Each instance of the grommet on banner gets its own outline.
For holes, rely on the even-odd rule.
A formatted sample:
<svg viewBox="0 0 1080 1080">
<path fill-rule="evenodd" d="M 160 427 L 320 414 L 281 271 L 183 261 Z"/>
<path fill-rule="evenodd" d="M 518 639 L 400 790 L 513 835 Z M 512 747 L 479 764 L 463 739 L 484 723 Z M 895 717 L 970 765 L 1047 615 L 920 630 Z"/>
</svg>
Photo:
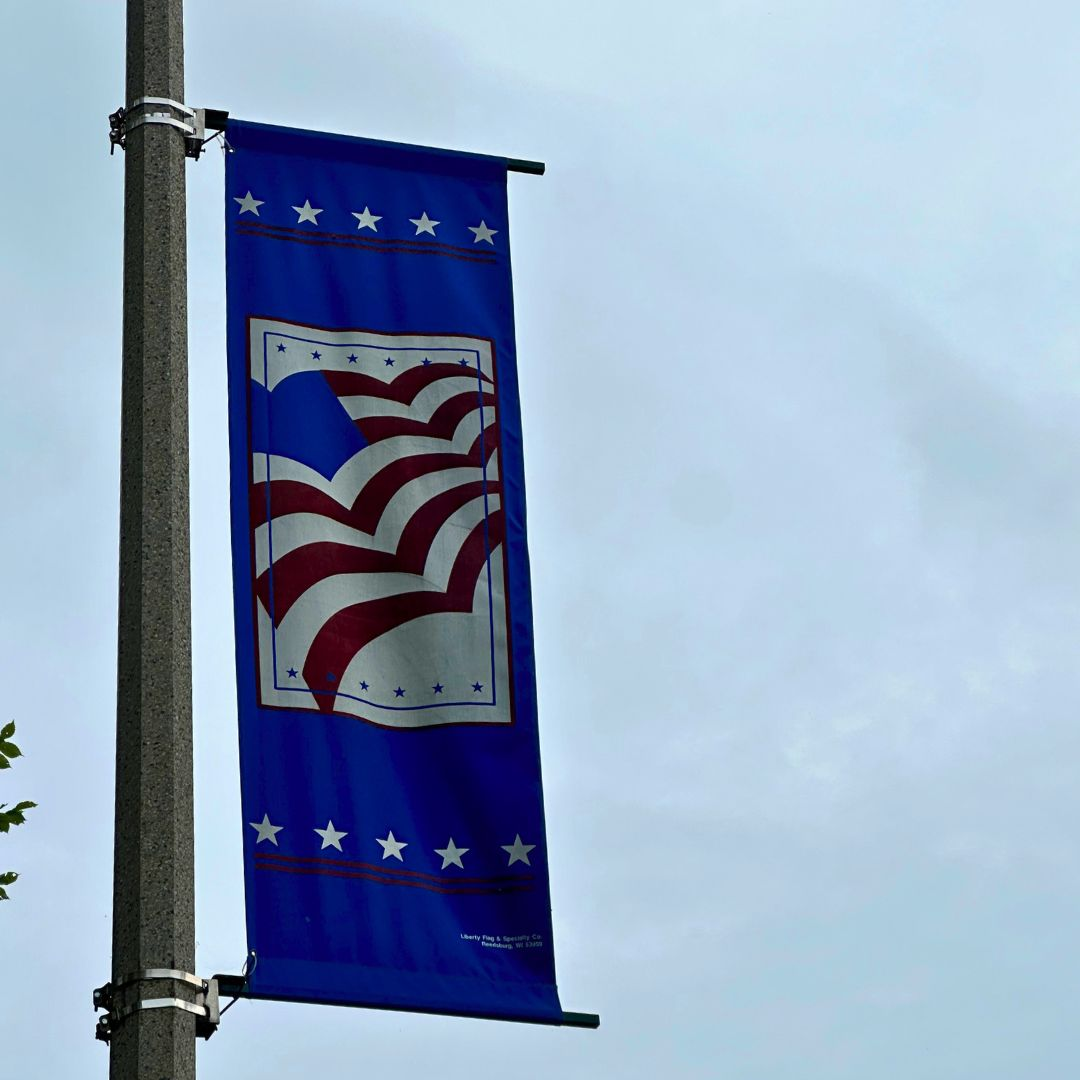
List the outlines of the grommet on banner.
<svg viewBox="0 0 1080 1080">
<path fill-rule="evenodd" d="M 240 998 L 247 989 L 247 981 L 257 964 L 257 956 L 255 951 L 251 950 L 244 962 L 240 977 L 239 987 L 232 996 L 232 1000 L 220 1010 L 221 1015 L 228 1011 Z M 220 985 L 220 976 L 215 975 L 212 979 Z M 227 997 L 230 991 L 226 991 Z"/>
</svg>

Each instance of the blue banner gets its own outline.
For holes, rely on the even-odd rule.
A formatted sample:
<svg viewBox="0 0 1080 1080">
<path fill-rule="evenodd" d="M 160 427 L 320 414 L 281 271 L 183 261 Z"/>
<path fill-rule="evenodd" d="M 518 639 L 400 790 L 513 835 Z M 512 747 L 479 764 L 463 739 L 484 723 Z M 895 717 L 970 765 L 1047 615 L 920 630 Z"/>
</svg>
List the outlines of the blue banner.
<svg viewBox="0 0 1080 1080">
<path fill-rule="evenodd" d="M 523 472 L 508 237 L 505 160 L 231 121 L 227 128 L 226 205 L 232 528 L 247 922 L 253 995 L 516 1019 L 557 1020 L 561 1015 L 555 984 L 539 754 Z"/>
</svg>

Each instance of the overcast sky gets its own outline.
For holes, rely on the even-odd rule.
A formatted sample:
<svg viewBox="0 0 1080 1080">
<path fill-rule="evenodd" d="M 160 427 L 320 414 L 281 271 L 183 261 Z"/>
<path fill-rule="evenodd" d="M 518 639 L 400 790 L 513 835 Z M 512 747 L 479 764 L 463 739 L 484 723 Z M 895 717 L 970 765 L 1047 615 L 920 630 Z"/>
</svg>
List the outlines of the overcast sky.
<svg viewBox="0 0 1080 1080">
<path fill-rule="evenodd" d="M 250 119 L 546 160 L 547 177 L 511 177 L 511 211 L 557 969 L 564 1007 L 603 1014 L 598 1033 L 241 1001 L 199 1055 L 201 1078 L 366 1077 L 813 1080 L 1011 1080 L 1075 1074 L 1080 880 L 1077 820 L 1080 432 L 1080 139 L 1080 8 L 1065 2 L 826 0 L 372 2 L 368 0 L 187 0 L 188 101 Z M 0 800 L 38 799 L 30 824 L 0 839 L 0 867 L 24 874 L 0 912 L 0 1074 L 24 1080 L 107 1076 L 107 1049 L 94 1041 L 90 991 L 110 974 L 123 161 L 107 154 L 107 114 L 123 102 L 123 4 L 8 4 L 0 48 L 6 138 L 0 180 L 4 390 L 0 398 L 3 713 L 18 722 L 26 759 L 0 778 Z M 217 150 L 189 168 L 193 625 L 196 738 L 198 971 L 238 971 L 245 955 L 227 505 L 222 158 Z"/>
</svg>

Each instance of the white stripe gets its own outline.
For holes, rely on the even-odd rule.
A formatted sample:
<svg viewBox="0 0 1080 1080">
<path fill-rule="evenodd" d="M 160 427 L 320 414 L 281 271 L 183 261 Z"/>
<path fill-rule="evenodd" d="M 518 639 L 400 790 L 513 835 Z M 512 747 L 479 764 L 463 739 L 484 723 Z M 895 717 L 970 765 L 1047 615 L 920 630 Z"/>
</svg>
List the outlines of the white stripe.
<svg viewBox="0 0 1080 1080">
<path fill-rule="evenodd" d="M 371 417 L 391 416 L 428 421 L 438 407 L 446 401 L 463 393 L 477 394 L 481 385 L 487 390 L 491 389 L 490 384 L 480 384 L 475 374 L 471 377 L 445 377 L 421 389 L 409 403 L 402 403 L 388 398 L 360 395 L 339 397 L 339 401 L 353 420 Z"/>
<path fill-rule="evenodd" d="M 445 592 L 455 560 L 470 532 L 484 517 L 483 499 L 478 499 L 459 510 L 443 525 L 432 546 L 423 575 L 388 573 L 339 574 L 324 578 L 305 591 L 289 610 L 278 628 L 276 638 L 279 659 L 300 668 L 305 658 L 318 632 L 333 615 L 354 604 L 410 592 Z"/>
<path fill-rule="evenodd" d="M 398 458 L 426 454 L 467 453 L 480 432 L 481 409 L 471 412 L 460 422 L 451 440 L 405 435 L 386 439 L 363 448 L 341 466 L 331 481 L 316 470 L 290 458 L 260 453 L 253 454 L 253 477 L 255 484 L 267 480 L 267 457 L 272 480 L 292 480 L 309 485 L 336 499 L 342 506 L 350 507 L 361 490 L 373 476 Z M 495 421 L 494 408 L 482 409 L 485 429 Z"/>
<path fill-rule="evenodd" d="M 292 513 L 273 518 L 272 538 L 275 560 L 304 544 L 326 541 L 344 543 L 359 547 L 392 552 L 396 549 L 401 533 L 409 521 L 431 498 L 458 486 L 483 480 L 483 472 L 477 466 L 443 471 L 419 477 L 402 486 L 386 506 L 372 535 L 317 513 Z M 270 524 L 263 522 L 255 531 L 257 559 L 256 574 L 262 574 L 268 565 L 267 542 L 271 535 Z"/>
</svg>

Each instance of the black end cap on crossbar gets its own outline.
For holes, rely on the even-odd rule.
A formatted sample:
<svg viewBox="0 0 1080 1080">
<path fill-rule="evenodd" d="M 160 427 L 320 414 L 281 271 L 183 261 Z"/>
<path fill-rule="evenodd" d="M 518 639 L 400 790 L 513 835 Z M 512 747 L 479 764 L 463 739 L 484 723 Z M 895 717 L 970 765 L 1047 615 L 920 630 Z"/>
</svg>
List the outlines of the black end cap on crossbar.
<svg viewBox="0 0 1080 1080">
<path fill-rule="evenodd" d="M 204 121 L 206 130 L 211 131 L 224 131 L 229 115 L 228 111 L 224 110 L 210 109 L 204 109 Z"/>
<path fill-rule="evenodd" d="M 564 1011 L 562 1015 L 561 1026 L 568 1026 L 594 1030 L 599 1028 L 600 1024 L 600 1015 L 596 1014 Z"/>
<path fill-rule="evenodd" d="M 301 998 L 285 998 L 270 994 L 266 995 L 251 992 L 247 989 L 246 980 L 243 976 L 217 974 L 212 977 L 218 982 L 219 997 L 224 998 L 243 998 L 254 1000 L 292 1001 L 297 1003 L 342 1005 L 348 1007 L 372 1008 L 387 1011 L 401 1011 L 432 1015 L 454 1016 L 471 1019 L 499 1020 L 537 1024 L 548 1026 L 564 1026 L 596 1030 L 600 1024 L 600 1017 L 596 1014 L 563 1011 L 561 1019 L 551 1020 L 520 1018 L 432 1009 L 412 1008 L 373 1004 L 352 1006 L 348 1003 L 320 1001 Z"/>
<path fill-rule="evenodd" d="M 506 166 L 508 171 L 536 175 L 544 175 L 546 170 L 546 166 L 544 162 L 521 159 L 509 158 L 506 161 Z"/>
</svg>

